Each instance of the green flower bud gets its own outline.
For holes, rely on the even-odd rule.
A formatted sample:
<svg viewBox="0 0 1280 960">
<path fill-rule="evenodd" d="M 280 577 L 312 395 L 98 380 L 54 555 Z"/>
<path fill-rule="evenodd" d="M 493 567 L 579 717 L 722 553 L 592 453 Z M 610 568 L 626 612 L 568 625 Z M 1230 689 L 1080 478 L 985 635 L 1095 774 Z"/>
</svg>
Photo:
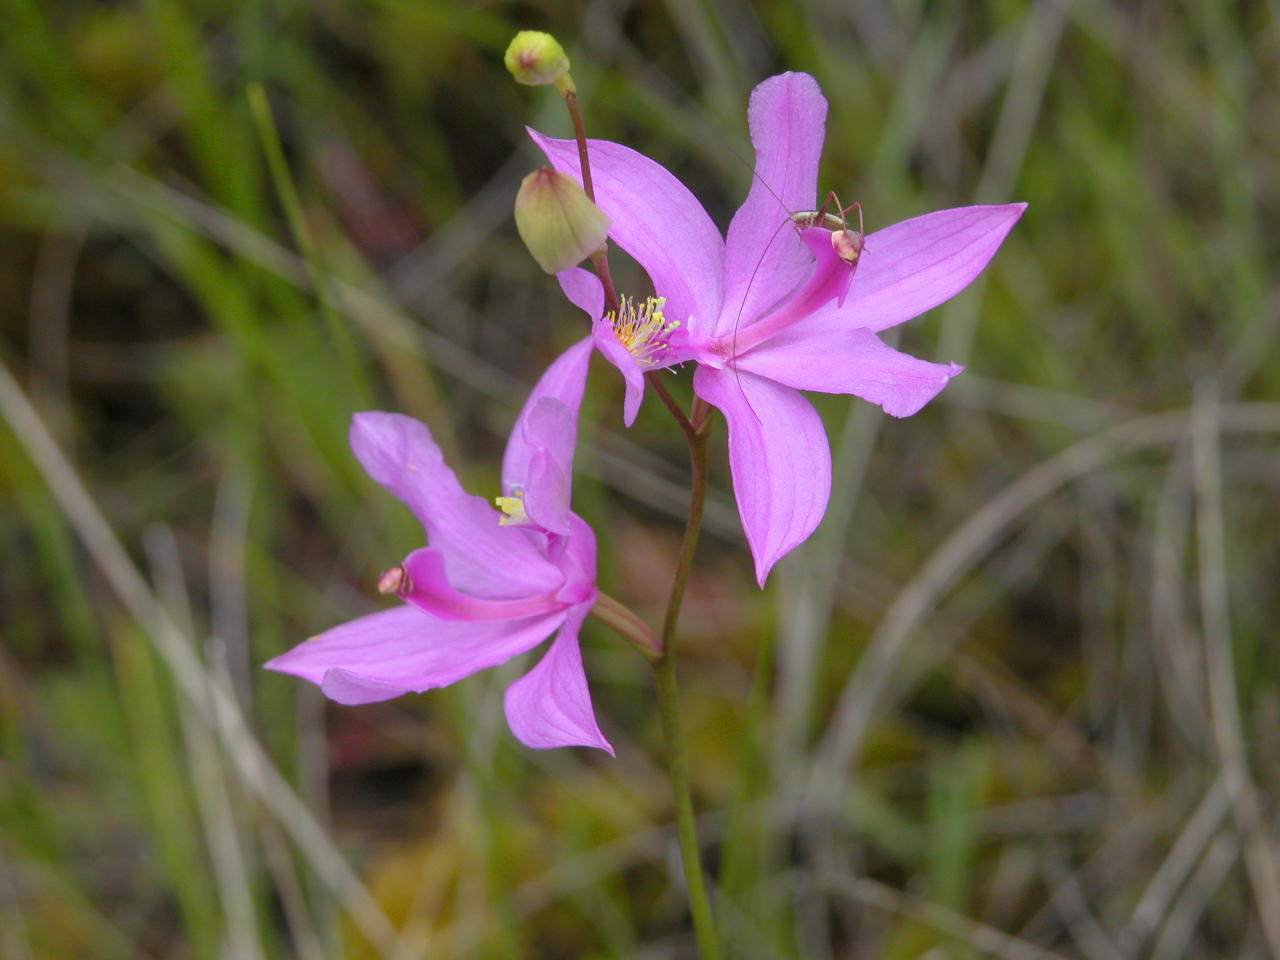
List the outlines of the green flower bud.
<svg viewBox="0 0 1280 960">
<path fill-rule="evenodd" d="M 569 75 L 569 61 L 558 41 L 552 35 L 539 31 L 521 31 L 513 38 L 504 56 L 505 65 L 517 82 L 528 85 L 544 85 L 555 84 L 562 94 L 567 90 L 572 91 L 573 85 Z"/>
<path fill-rule="evenodd" d="M 518 232 L 532 255 L 544 271 L 553 274 L 571 268 L 603 246 L 611 222 L 573 179 L 547 166 L 528 175 L 523 181 L 515 201 L 515 216 Z"/>
</svg>

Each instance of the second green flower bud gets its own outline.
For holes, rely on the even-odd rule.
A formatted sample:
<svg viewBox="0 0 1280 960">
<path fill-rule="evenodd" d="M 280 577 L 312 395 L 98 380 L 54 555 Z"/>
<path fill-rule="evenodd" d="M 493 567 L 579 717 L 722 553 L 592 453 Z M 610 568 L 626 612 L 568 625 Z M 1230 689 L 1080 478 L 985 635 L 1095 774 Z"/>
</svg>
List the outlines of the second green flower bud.
<svg viewBox="0 0 1280 960">
<path fill-rule="evenodd" d="M 587 196 L 577 182 L 549 167 L 544 167 L 528 175 L 522 183 L 515 202 L 515 216 L 518 232 L 532 255 L 544 271 L 554 274 L 575 266 L 604 245 L 610 224 L 609 219 Z"/>
</svg>

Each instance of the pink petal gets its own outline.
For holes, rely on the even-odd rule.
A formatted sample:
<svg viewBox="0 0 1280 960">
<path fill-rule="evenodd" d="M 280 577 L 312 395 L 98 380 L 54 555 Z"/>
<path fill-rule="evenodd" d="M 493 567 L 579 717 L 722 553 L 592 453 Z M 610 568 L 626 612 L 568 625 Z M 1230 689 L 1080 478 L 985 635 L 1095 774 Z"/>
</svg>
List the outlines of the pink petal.
<svg viewBox="0 0 1280 960">
<path fill-rule="evenodd" d="M 540 450 L 546 454 L 566 479 L 571 475 L 573 455 L 576 442 L 577 420 L 585 386 L 592 346 L 592 337 L 586 337 L 563 352 L 540 377 L 525 402 L 513 426 L 504 456 L 502 473 L 504 490 L 509 494 L 518 489 L 528 494 L 532 479 L 530 472 L 533 459 Z M 568 509 L 568 491 L 568 485 L 553 494 L 562 501 L 559 506 L 560 513 Z"/>
<path fill-rule="evenodd" d="M 554 642 L 543 658 L 528 674 L 511 684 L 506 691 L 504 703 L 509 725 L 515 737 L 528 747 L 542 749 L 566 746 L 588 746 L 602 749 L 613 755 L 614 750 L 601 733 L 596 722 L 582 663 L 577 634 L 589 608 L 587 603 L 571 610 Z"/>
<path fill-rule="evenodd" d="M 923 361 L 889 347 L 867 329 L 842 330 L 823 337 L 802 337 L 792 328 L 738 358 L 737 367 L 796 389 L 855 395 L 882 407 L 891 416 L 904 417 L 914 414 L 943 389 L 951 378 L 964 369 L 958 364 L 940 364 Z"/>
<path fill-rule="evenodd" d="M 264 664 L 266 668 L 298 676 L 321 686 L 327 695 L 341 703 L 370 702 L 447 685 L 478 670 L 497 665 L 537 645 L 564 621 L 565 611 L 513 621 L 485 622 L 443 622 L 408 606 L 401 605 L 338 625 Z"/>
<path fill-rule="evenodd" d="M 644 374 L 635 358 L 618 340 L 608 320 L 600 320 L 593 327 L 593 339 L 596 346 L 607 361 L 616 367 L 623 376 L 625 385 L 624 412 L 624 424 L 629 427 L 633 424 L 641 404 L 644 392 Z"/>
<path fill-rule="evenodd" d="M 351 448 L 370 476 L 409 507 L 426 529 L 431 546 L 439 548 L 447 558 L 450 580 L 456 587 L 475 596 L 493 599 L 507 599 L 545 593 L 562 583 L 562 575 L 539 551 L 536 546 L 519 528 L 499 526 L 501 514 L 482 498 L 464 493 L 425 425 L 412 418 L 392 413 L 367 412 L 354 415 L 350 433 Z"/>
<path fill-rule="evenodd" d="M 580 517 L 575 514 L 570 514 L 571 535 L 562 539 L 556 545 L 556 559 L 566 578 L 565 584 L 557 594 L 556 599 L 565 605 L 574 605 L 594 600 L 596 595 L 596 541 L 593 529 Z"/>
<path fill-rule="evenodd" d="M 514 620 L 551 613 L 565 605 L 556 600 L 556 589 L 541 595 L 518 599 L 494 600 L 475 597 L 458 590 L 448 581 L 443 553 L 435 548 L 424 548 L 412 552 L 402 564 L 412 587 L 401 596 L 407 603 L 436 619 L 447 621 L 483 621 Z"/>
<path fill-rule="evenodd" d="M 395 684 L 371 680 L 352 673 L 342 668 L 336 668 L 327 672 L 319 685 L 325 696 L 340 704 L 350 706 L 383 701 L 411 692 Z"/>
<path fill-rule="evenodd" d="M 755 173 L 748 196 L 734 217 L 728 230 L 725 253 L 725 303 L 715 328 L 707 333 L 713 337 L 726 334 L 734 325 L 748 325 L 785 297 L 803 281 L 811 262 L 790 221 L 791 213 L 814 210 L 819 159 L 823 142 L 827 104 L 815 80 L 805 73 L 786 73 L 764 80 L 751 94 L 748 117 L 756 158 Z"/>
<path fill-rule="evenodd" d="M 569 524 L 572 475 L 566 470 L 571 470 L 571 462 L 563 467 L 546 449 L 538 449 L 529 467 L 527 484 L 524 489 L 523 502 L 526 516 L 531 522 L 549 533 L 567 535 L 570 531 Z M 547 411 L 558 410 L 564 416 L 564 408 L 550 400 L 544 400 Z"/>
<path fill-rule="evenodd" d="M 608 362 L 615 366 L 623 376 L 626 387 L 624 410 L 624 422 L 627 427 L 633 423 L 643 397 L 644 384 L 642 371 L 632 354 L 617 340 L 610 321 L 603 316 L 605 297 L 603 287 L 597 276 L 579 267 L 558 274 L 560 285 L 567 298 L 586 313 L 592 321 L 592 338 L 595 345 Z"/>
<path fill-rule="evenodd" d="M 666 298 L 665 316 L 694 331 L 713 323 L 721 310 L 725 245 L 718 230 L 694 195 L 663 166 L 631 149 L 609 141 L 589 140 L 590 162 L 597 204 L 613 223 L 609 235 L 647 271 L 658 296 Z M 581 182 L 576 141 L 550 139 L 529 128 L 529 134 L 555 168 Z"/>
<path fill-rule="evenodd" d="M 813 407 L 797 391 L 744 371 L 716 370 L 701 364 L 694 377 L 695 392 L 724 413 L 728 426 L 729 454 L 734 490 L 744 529 L 754 558 L 758 582 L 762 587 L 774 563 L 809 536 L 823 516 L 830 492 L 831 474 L 830 452 L 823 424 Z"/>
<path fill-rule="evenodd" d="M 542 375 L 524 404 L 509 437 L 503 464 L 503 489 L 509 497 L 518 492 L 523 496 L 526 516 L 536 524 L 551 532 L 567 534 L 573 458 L 576 443 L 577 423 L 593 343 L 590 336 L 568 348 Z"/>
<path fill-rule="evenodd" d="M 949 299 L 965 288 L 984 268 L 1027 206 L 1020 203 L 997 206 L 975 206 L 939 211 L 903 221 L 868 236 L 859 264 L 843 305 L 827 305 L 800 323 L 805 334 L 815 335 L 840 327 L 864 327 L 876 332 L 913 318 Z"/>
<path fill-rule="evenodd" d="M 575 267 L 557 274 L 557 278 L 567 299 L 586 313 L 590 321 L 599 320 L 603 315 L 605 299 L 604 290 L 600 280 L 595 274 L 580 267 Z"/>
</svg>

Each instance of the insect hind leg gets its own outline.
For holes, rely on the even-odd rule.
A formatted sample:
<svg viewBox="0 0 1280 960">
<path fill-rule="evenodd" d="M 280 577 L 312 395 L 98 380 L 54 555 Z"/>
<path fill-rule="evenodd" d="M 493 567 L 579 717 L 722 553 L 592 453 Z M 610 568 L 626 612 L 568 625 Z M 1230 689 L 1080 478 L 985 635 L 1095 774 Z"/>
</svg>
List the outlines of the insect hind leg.
<svg viewBox="0 0 1280 960">
<path fill-rule="evenodd" d="M 813 225 L 831 229 L 844 229 L 844 219 L 840 201 L 834 190 L 829 190 L 822 203 L 814 213 Z M 829 213 L 833 205 L 837 213 Z"/>
<path fill-rule="evenodd" d="M 834 191 L 830 191 L 829 197 L 835 200 L 841 221 L 845 223 L 844 229 L 847 229 L 847 214 L 851 211 L 856 210 L 858 217 L 858 234 L 864 234 L 862 205 L 859 201 L 855 201 L 846 207 L 841 207 L 840 202 Z"/>
<path fill-rule="evenodd" d="M 856 201 L 845 207 L 834 190 L 829 190 L 826 195 L 821 206 L 813 213 L 813 225 L 836 231 L 848 231 L 848 224 L 847 215 L 852 211 L 856 210 L 858 214 L 858 234 L 863 234 L 862 208 L 860 202 Z"/>
</svg>

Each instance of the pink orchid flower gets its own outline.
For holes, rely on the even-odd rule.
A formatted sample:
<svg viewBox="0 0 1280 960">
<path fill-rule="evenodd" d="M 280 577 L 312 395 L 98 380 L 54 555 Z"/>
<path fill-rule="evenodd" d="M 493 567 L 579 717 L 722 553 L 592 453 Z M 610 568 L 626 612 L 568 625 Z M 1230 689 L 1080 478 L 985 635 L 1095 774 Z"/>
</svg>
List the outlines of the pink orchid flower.
<svg viewBox="0 0 1280 960">
<path fill-rule="evenodd" d="M 400 595 L 401 605 L 338 625 L 266 663 L 267 667 L 315 682 L 329 698 L 344 704 L 366 703 L 441 687 L 530 650 L 558 629 L 558 635 L 538 665 L 506 690 L 504 705 L 510 729 L 521 742 L 534 749 L 583 744 L 614 752 L 596 725 L 577 640 L 580 627 L 596 598 L 596 544 L 592 529 L 570 509 L 571 472 L 577 421 L 592 346 L 585 339 L 558 358 L 537 384 L 515 423 L 504 455 L 501 512 L 480 497 L 465 494 L 425 425 L 404 415 L 374 412 L 356 414 L 350 432 L 351 448 L 370 476 L 408 506 L 425 528 L 429 545 L 410 554 L 400 566 L 382 575 L 379 588 Z"/>
<path fill-rule="evenodd" d="M 912 218 L 868 235 L 855 271 L 833 251 L 829 230 L 792 228 L 789 214 L 816 208 L 816 180 L 827 105 L 814 78 L 791 72 L 764 80 L 750 96 L 749 126 L 756 153 L 756 178 L 725 239 L 692 193 L 660 164 L 628 148 L 608 141 L 589 141 L 597 204 L 612 221 L 610 236 L 648 272 L 656 297 L 640 307 L 628 300 L 620 317 L 605 316 L 599 280 L 578 268 L 558 275 L 567 297 L 592 317 L 594 342 L 626 379 L 625 423 L 632 423 L 644 392 L 643 371 L 695 359 L 694 391 L 726 415 L 734 492 L 761 586 L 775 562 L 808 537 L 823 516 L 830 492 L 830 453 L 823 423 L 799 390 L 857 395 L 902 418 L 918 412 L 962 367 L 922 361 L 887 346 L 876 334 L 945 302 L 966 287 L 986 265 L 1025 208 L 1025 204 L 956 208 Z M 557 170 L 580 177 L 576 144 L 528 132 Z"/>
</svg>

